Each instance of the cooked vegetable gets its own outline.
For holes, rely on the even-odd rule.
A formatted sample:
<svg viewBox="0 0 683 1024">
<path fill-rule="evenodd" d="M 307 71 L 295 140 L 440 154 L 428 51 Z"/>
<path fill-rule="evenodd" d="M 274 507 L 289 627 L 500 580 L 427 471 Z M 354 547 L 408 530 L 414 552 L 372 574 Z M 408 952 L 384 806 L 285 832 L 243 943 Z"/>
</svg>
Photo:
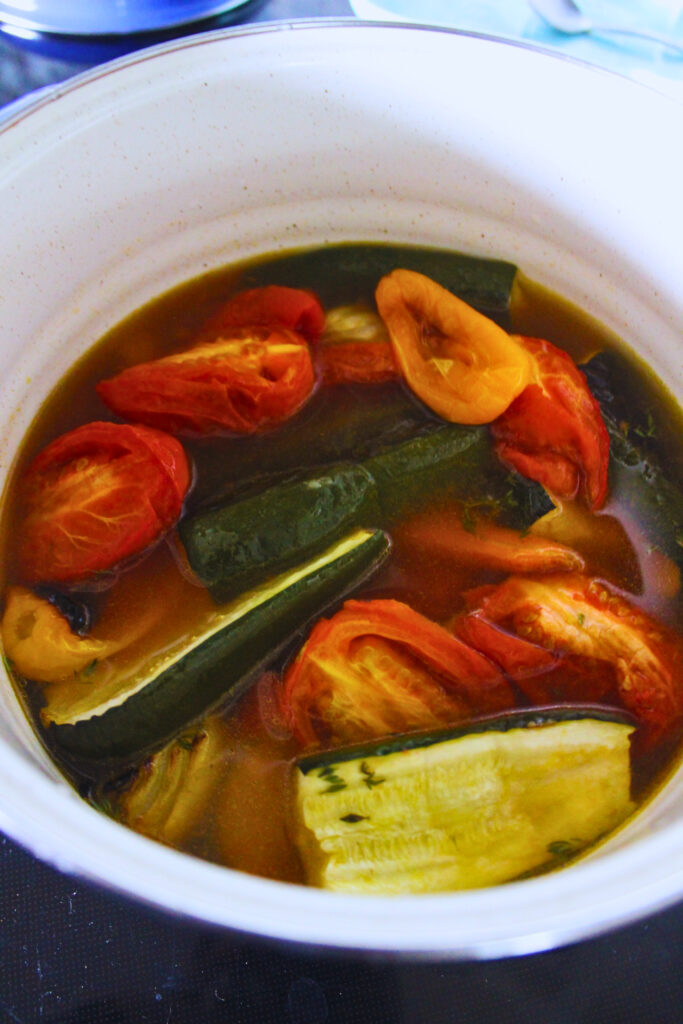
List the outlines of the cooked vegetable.
<svg viewBox="0 0 683 1024">
<path fill-rule="evenodd" d="M 563 721 L 515 714 L 488 723 L 482 731 L 445 731 L 419 739 L 409 737 L 378 741 L 374 747 L 334 751 L 300 760 L 295 770 L 295 836 L 309 883 L 338 891 L 372 894 L 424 893 L 480 887 L 508 881 L 525 873 L 563 862 L 620 824 L 635 808 L 630 799 L 629 737 L 633 726 L 574 713 L 576 718 Z"/>
<path fill-rule="evenodd" d="M 343 243 L 293 253 L 289 251 L 284 258 L 276 258 L 263 265 L 251 265 L 248 270 L 248 282 L 258 284 L 275 282 L 300 288 L 302 284 L 313 288 L 326 308 L 357 302 L 359 296 L 366 295 L 381 277 L 400 266 L 426 275 L 477 309 L 507 325 L 517 271 L 513 264 L 505 261 L 475 257 L 468 254 L 440 251 L 425 247 L 385 244 Z"/>
<path fill-rule="evenodd" d="M 535 368 L 534 378 L 509 407 L 504 410 L 492 427 L 499 457 L 524 475 L 539 482 L 555 497 L 566 499 L 581 495 L 594 510 L 603 506 L 607 494 L 609 451 L 609 436 L 601 415 L 600 407 L 588 388 L 585 377 L 566 353 L 546 341 L 534 338 L 520 337 L 516 341 L 533 357 Z"/>
<path fill-rule="evenodd" d="M 129 367 L 114 377 L 100 382 L 96 390 L 102 399 L 118 416 L 176 433 L 212 434 L 218 432 L 250 433 L 278 423 L 292 416 L 310 396 L 314 385 L 314 372 L 309 348 L 302 337 L 290 331 L 253 328 L 239 335 L 198 344 L 186 351 Z"/>
<path fill-rule="evenodd" d="M 222 700 L 236 698 L 250 681 L 253 673 L 316 614 L 375 569 L 387 554 L 387 540 L 382 532 L 356 531 L 311 561 L 281 575 L 214 612 L 200 632 L 180 639 L 124 678 L 114 676 L 97 687 L 68 682 L 53 690 L 40 715 L 60 747 L 86 758 L 127 758 L 163 743 Z"/>
<path fill-rule="evenodd" d="M 111 568 L 148 547 L 169 531 L 179 517 L 190 480 L 189 466 L 183 448 L 173 437 L 150 428 L 93 421 L 53 440 L 30 464 L 21 483 L 26 511 L 19 540 L 19 560 L 22 577 L 28 582 L 76 583 Z"/>
<path fill-rule="evenodd" d="M 319 344 L 317 354 L 324 382 L 334 384 L 350 382 L 375 384 L 398 379 L 400 375 L 385 325 L 377 314 L 363 306 L 342 306 L 330 310 L 327 315 L 325 329 Z"/>
<path fill-rule="evenodd" d="M 296 737 L 305 745 L 353 742 L 360 739 L 446 724 L 479 714 L 514 706 L 514 697 L 510 687 L 492 663 L 443 628 L 396 600 L 349 601 L 330 620 L 319 619 L 300 653 L 285 675 L 282 702 L 285 717 Z"/>
<path fill-rule="evenodd" d="M 495 323 L 425 276 L 408 270 L 395 270 L 381 280 L 376 290 L 376 300 L 379 312 L 387 327 L 397 362 L 408 385 L 429 408 L 448 421 L 466 424 L 489 423 L 503 412 L 533 378 L 533 362 L 526 350 Z"/>
<path fill-rule="evenodd" d="M 618 493 L 621 503 L 641 526 L 650 542 L 683 568 L 683 493 L 680 487 L 681 460 L 675 461 L 676 444 L 664 443 L 680 434 L 680 410 L 662 421 L 661 396 L 656 395 L 651 381 L 643 381 L 618 352 L 602 352 L 583 366 L 588 381 L 599 402 L 610 439 L 610 486 L 612 491 Z M 664 463 L 661 454 L 664 450 L 672 461 Z"/>
<path fill-rule="evenodd" d="M 275 330 L 282 329 L 294 331 L 311 341 L 316 340 L 325 326 L 325 315 L 318 299 L 313 293 L 302 289 L 270 285 L 239 292 L 222 305 L 202 327 L 198 341 L 210 341 L 233 336 L 236 329 L 242 328 L 265 327 Z"/>
<path fill-rule="evenodd" d="M 211 802 L 221 781 L 221 766 L 229 750 L 227 730 L 219 718 L 210 718 L 199 726 L 184 733 L 143 762 L 125 788 L 106 786 L 102 795 L 112 806 L 116 818 L 142 834 L 171 845 L 178 845 L 187 837 L 201 820 L 211 816 Z"/>
<path fill-rule="evenodd" d="M 566 545 L 508 528 L 475 516 L 466 504 L 462 509 L 454 506 L 426 511 L 412 518 L 397 529 L 394 539 L 402 547 L 409 547 L 419 556 L 436 556 L 450 564 L 473 565 L 509 572 L 550 572 L 580 570 L 584 569 L 584 561 L 580 554 Z"/>
<path fill-rule="evenodd" d="M 599 679 L 603 697 L 614 686 L 625 706 L 646 726 L 650 744 L 671 732 L 683 720 L 683 648 L 680 641 L 664 627 L 598 581 L 578 573 L 538 578 L 511 577 L 499 586 L 483 589 L 473 595 L 473 614 L 505 627 L 529 641 L 557 654 L 570 656 L 579 669 L 584 668 L 586 678 Z M 573 693 L 573 699 L 586 699 L 586 693 Z M 529 696 L 538 700 L 538 690 L 535 685 Z"/>
<path fill-rule="evenodd" d="M 209 587 L 215 600 L 224 601 L 288 568 L 313 556 L 355 527 L 372 527 L 381 521 L 376 487 L 370 474 L 361 466 L 339 464 L 328 472 L 292 482 L 277 485 L 216 510 L 209 511 L 183 523 L 180 530 L 190 565 L 202 582 Z"/>
<path fill-rule="evenodd" d="M 498 490 L 497 499 L 517 502 L 513 488 L 504 473 L 493 474 L 493 484 L 486 475 L 492 458 L 486 433 L 474 428 L 442 425 L 428 433 L 387 449 L 357 466 L 339 464 L 302 480 L 274 486 L 183 520 L 179 530 L 191 568 L 217 600 L 224 600 L 246 585 L 252 585 L 330 543 L 350 526 L 388 526 L 431 493 L 470 494 L 477 485 Z M 514 509 L 523 520 L 526 510 Z"/>
<path fill-rule="evenodd" d="M 8 589 L 1 628 L 4 651 L 18 673 L 25 678 L 40 682 L 53 683 L 68 679 L 80 673 L 90 676 L 97 663 L 129 645 L 145 633 L 160 613 L 159 608 L 148 608 L 124 629 L 115 630 L 111 636 L 104 635 L 83 636 L 73 632 L 69 623 L 54 604 L 24 587 L 13 586 Z"/>
</svg>

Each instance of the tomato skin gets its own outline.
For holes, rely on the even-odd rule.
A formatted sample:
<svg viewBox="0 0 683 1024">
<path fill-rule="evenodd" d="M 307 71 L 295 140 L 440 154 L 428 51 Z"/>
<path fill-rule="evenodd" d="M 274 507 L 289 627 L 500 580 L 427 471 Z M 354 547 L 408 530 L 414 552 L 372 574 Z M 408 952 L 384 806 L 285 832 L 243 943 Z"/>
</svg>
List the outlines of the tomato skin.
<svg viewBox="0 0 683 1024">
<path fill-rule="evenodd" d="M 369 384 L 386 382 L 398 379 L 400 375 L 390 344 L 385 341 L 350 341 L 319 346 L 318 359 L 323 380 L 328 384 L 345 383 L 354 383 Z"/>
<path fill-rule="evenodd" d="M 93 421 L 55 439 L 30 464 L 21 485 L 25 512 L 19 550 L 21 576 L 28 582 L 49 582 L 71 584 L 83 581 L 144 550 L 171 529 L 178 518 L 191 481 L 190 468 L 183 448 L 176 439 L 148 427 Z"/>
<path fill-rule="evenodd" d="M 382 278 L 375 293 L 378 310 L 388 330 L 397 363 L 409 387 L 429 408 L 448 421 L 465 424 L 483 424 L 495 420 L 522 391 L 532 378 L 533 364 L 527 351 L 494 322 L 424 275 L 399 268 Z"/>
<path fill-rule="evenodd" d="M 501 663 L 485 631 L 477 627 L 477 619 L 513 633 L 510 650 L 514 650 L 514 640 L 521 638 L 531 653 L 532 645 L 558 657 L 563 698 L 578 700 L 602 699 L 611 689 L 643 724 L 649 745 L 669 734 L 683 722 L 683 644 L 662 625 L 596 580 L 578 573 L 533 578 L 514 575 L 498 586 L 483 587 L 469 595 L 471 611 L 462 624 L 462 634 L 484 653 Z M 520 685 L 533 700 L 549 699 L 548 688 L 557 685 L 552 672 L 545 680 L 541 676 Z"/>
<path fill-rule="evenodd" d="M 283 714 L 296 738 L 306 746 L 326 742 L 349 742 L 458 721 L 473 715 L 514 706 L 513 693 L 500 672 L 490 661 L 443 628 L 397 600 L 378 599 L 367 601 L 349 600 L 330 620 L 322 619 L 314 626 L 304 647 L 286 672 L 282 698 Z"/>
<path fill-rule="evenodd" d="M 228 432 L 249 434 L 284 421 L 296 412 L 312 393 L 315 377 L 309 348 L 301 336 L 291 331 L 263 328 L 225 339 L 201 343 L 186 351 L 127 368 L 116 376 L 97 384 L 97 391 L 104 402 L 120 417 L 178 434 L 208 435 Z"/>
<path fill-rule="evenodd" d="M 271 328 L 282 328 L 297 332 L 310 341 L 314 341 L 322 333 L 325 323 L 325 313 L 315 293 L 283 286 L 271 285 L 240 292 L 231 298 L 205 323 L 197 340 L 204 341 L 232 335 L 236 328 L 261 326 Z"/>
<path fill-rule="evenodd" d="M 599 509 L 606 499 L 608 482 L 609 438 L 598 403 L 589 390 L 585 377 L 566 353 L 545 340 L 520 336 L 519 341 L 533 358 L 537 369 L 537 380 L 526 388 L 492 425 L 498 456 L 522 474 L 540 483 L 552 494 L 561 499 L 572 499 L 580 493 L 593 509 Z"/>
</svg>

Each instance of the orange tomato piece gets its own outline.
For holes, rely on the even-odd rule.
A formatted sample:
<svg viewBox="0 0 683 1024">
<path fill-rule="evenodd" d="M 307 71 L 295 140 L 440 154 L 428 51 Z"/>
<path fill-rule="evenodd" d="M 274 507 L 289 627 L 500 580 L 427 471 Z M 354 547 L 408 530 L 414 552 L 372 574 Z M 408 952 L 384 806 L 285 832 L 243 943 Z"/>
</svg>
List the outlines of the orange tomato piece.
<svg viewBox="0 0 683 1024">
<path fill-rule="evenodd" d="M 404 378 L 411 390 L 432 410 L 446 420 L 464 424 L 483 424 L 495 420 L 523 390 L 533 378 L 533 361 L 526 350 L 503 329 L 431 279 L 413 271 L 398 269 L 382 278 L 376 290 L 376 299 L 378 310 L 388 329 L 395 357 Z"/>
</svg>

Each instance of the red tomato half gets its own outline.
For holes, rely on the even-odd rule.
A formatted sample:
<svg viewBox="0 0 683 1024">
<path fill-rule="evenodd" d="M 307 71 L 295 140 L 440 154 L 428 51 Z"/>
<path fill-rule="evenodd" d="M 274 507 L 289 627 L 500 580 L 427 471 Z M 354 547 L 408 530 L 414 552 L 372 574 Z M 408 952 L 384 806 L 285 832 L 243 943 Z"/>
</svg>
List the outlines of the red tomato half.
<svg viewBox="0 0 683 1024">
<path fill-rule="evenodd" d="M 179 442 L 166 434 L 144 427 L 93 421 L 53 440 L 31 463 L 22 482 L 26 512 L 21 535 L 19 558 L 23 577 L 30 582 L 75 583 L 109 569 L 158 540 L 178 519 L 191 477 L 185 452 Z"/>
<path fill-rule="evenodd" d="M 209 320 L 203 327 L 198 341 L 212 340 L 232 334 L 236 328 L 263 326 L 271 328 L 284 328 L 298 332 L 311 342 L 321 334 L 325 324 L 325 314 L 319 301 L 313 293 L 304 290 L 275 285 L 271 285 L 240 292 L 227 301 Z"/>
<path fill-rule="evenodd" d="M 284 715 L 296 737 L 305 744 L 355 742 L 359 740 L 452 723 L 476 714 L 501 710 L 514 705 L 512 690 L 492 662 L 438 625 L 400 601 L 379 599 L 368 601 L 349 600 L 331 619 L 321 619 L 314 627 L 304 647 L 286 674 L 282 702 Z"/>
<path fill-rule="evenodd" d="M 104 402 L 120 417 L 172 432 L 206 435 L 224 432 L 247 434 L 284 421 L 300 408 L 312 392 L 315 378 L 309 347 L 300 336 L 289 330 L 256 330 L 244 336 L 201 343 L 186 351 L 128 368 L 116 376 L 98 384 L 97 391 Z"/>
<path fill-rule="evenodd" d="M 598 403 L 589 390 L 584 376 L 567 354 L 547 341 L 519 336 L 518 340 L 533 357 L 538 371 L 537 381 L 528 385 L 492 425 L 498 456 L 523 475 L 539 482 L 552 494 L 559 498 L 571 499 L 581 493 L 594 510 L 603 506 L 607 493 L 609 450 L 609 438 Z"/>
</svg>

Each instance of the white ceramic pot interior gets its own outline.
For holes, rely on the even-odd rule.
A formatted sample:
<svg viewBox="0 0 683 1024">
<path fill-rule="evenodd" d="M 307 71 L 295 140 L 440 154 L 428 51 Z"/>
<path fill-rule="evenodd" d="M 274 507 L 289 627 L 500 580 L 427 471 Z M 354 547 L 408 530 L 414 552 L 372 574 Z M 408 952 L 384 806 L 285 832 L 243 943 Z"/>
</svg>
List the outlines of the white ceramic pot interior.
<svg viewBox="0 0 683 1024">
<path fill-rule="evenodd" d="M 0 129 L 0 304 L 1 314 L 0 466 L 5 479 L 23 434 L 47 392 L 78 356 L 114 324 L 151 297 L 207 269 L 255 254 L 336 240 L 386 240 L 433 245 L 513 260 L 528 274 L 594 314 L 641 352 L 680 397 L 683 255 L 679 173 L 681 109 L 675 102 L 611 75 L 522 47 L 444 32 L 346 23 L 219 33 L 142 53 L 74 80 Z M 178 854 L 126 830 L 83 803 L 54 769 L 31 732 L 6 677 L 0 691 L 0 827 L 50 862 L 172 910 L 246 931 L 329 946 L 487 957 L 541 949 L 604 930 L 670 903 L 683 893 L 683 776 L 679 773 L 635 820 L 590 859 L 552 875 L 492 889 L 443 896 L 382 899 L 344 897 L 246 876 Z"/>
</svg>

